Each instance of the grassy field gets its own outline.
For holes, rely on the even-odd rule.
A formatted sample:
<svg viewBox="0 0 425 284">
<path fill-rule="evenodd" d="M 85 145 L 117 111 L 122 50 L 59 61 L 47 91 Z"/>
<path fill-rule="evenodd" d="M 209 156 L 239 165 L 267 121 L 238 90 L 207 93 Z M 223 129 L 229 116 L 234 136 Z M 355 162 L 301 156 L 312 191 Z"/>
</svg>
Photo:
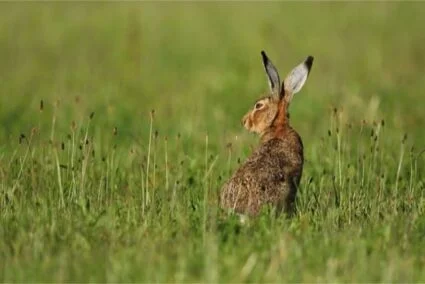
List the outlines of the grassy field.
<svg viewBox="0 0 425 284">
<path fill-rule="evenodd" d="M 425 282 L 425 152 L 424 114 L 425 76 L 425 3 L 281 3 L 275 2 L 253 3 L 232 2 L 202 3 L 0 3 L 0 282 L 353 282 Z M 316 56 L 313 70 L 306 85 L 291 104 L 291 123 L 304 140 L 306 161 L 294 219 L 275 218 L 269 209 L 242 226 L 235 216 L 226 216 L 217 207 L 219 188 L 258 143 L 258 138 L 242 129 L 240 119 L 267 87 L 260 56 L 261 49 L 265 49 L 283 75 L 310 54 Z"/>
</svg>

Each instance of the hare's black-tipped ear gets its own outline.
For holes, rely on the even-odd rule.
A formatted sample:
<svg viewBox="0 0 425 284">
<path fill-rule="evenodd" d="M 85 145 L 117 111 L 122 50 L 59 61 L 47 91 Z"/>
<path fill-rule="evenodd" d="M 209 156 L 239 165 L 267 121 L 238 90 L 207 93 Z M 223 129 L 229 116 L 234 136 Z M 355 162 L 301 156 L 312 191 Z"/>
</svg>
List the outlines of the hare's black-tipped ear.
<svg viewBox="0 0 425 284">
<path fill-rule="evenodd" d="M 264 51 L 261 51 L 262 58 L 264 67 L 267 75 L 268 76 L 269 86 L 273 96 L 279 97 L 281 93 L 281 89 L 280 78 L 278 72 L 276 68 L 269 59 Z"/>
<path fill-rule="evenodd" d="M 289 103 L 293 96 L 293 95 L 301 90 L 306 81 L 311 70 L 314 58 L 312 56 L 308 56 L 305 61 L 300 64 L 293 69 L 284 80 L 285 92 L 285 98 Z"/>
</svg>

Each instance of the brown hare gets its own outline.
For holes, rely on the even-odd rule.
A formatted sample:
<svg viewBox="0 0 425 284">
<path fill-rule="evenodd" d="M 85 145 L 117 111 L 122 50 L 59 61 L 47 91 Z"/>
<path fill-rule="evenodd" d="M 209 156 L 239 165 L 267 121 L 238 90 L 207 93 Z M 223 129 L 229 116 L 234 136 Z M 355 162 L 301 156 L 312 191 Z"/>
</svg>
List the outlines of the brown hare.
<svg viewBox="0 0 425 284">
<path fill-rule="evenodd" d="M 264 66 L 269 81 L 270 93 L 256 101 L 253 108 L 243 117 L 242 122 L 247 130 L 258 133 L 261 137 L 260 145 L 246 161 L 222 187 L 220 197 L 220 204 L 222 208 L 231 210 L 238 213 L 254 216 L 260 212 L 263 205 L 270 205 L 276 208 L 277 213 L 285 212 L 289 214 L 294 212 L 294 203 L 303 168 L 303 145 L 300 136 L 289 124 L 288 108 L 294 94 L 300 91 L 306 81 L 312 66 L 313 56 L 308 56 L 304 62 L 294 68 L 287 76 L 282 84 L 277 70 L 263 50 L 261 53 Z"/>
</svg>

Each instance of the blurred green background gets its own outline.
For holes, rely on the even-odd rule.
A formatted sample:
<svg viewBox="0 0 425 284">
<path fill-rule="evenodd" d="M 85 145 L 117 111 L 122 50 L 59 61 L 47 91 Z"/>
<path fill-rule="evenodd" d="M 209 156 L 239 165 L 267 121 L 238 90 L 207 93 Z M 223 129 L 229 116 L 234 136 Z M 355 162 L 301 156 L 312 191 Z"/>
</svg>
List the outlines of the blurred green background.
<svg viewBox="0 0 425 284">
<path fill-rule="evenodd" d="M 403 282 L 424 280 L 424 154 L 425 36 L 425 4 L 418 2 L 349 2 L 205 2 L 149 2 L 30 2 L 11 3 L 1 2 L 0 9 L 0 276 L 4 281 L 99 282 L 135 281 L 180 282 L 188 281 L 233 282 L 337 282 L 362 281 Z M 258 137 L 243 130 L 239 119 L 268 88 L 260 56 L 264 49 L 280 71 L 281 78 L 310 54 L 316 58 L 306 85 L 291 103 L 291 123 L 303 138 L 306 159 L 301 187 L 297 197 L 298 213 L 291 221 L 265 214 L 243 228 L 234 217 L 220 219 L 216 197 L 223 182 L 258 142 Z M 155 110 L 152 133 L 150 127 L 150 112 Z M 18 144 L 21 133 L 27 137 L 26 143 Z M 161 139 L 149 139 L 157 130 Z"/>
<path fill-rule="evenodd" d="M 224 140 L 243 131 L 240 126 L 240 119 L 258 96 L 267 89 L 260 58 L 260 50 L 265 49 L 280 71 L 282 77 L 309 54 L 315 56 L 314 70 L 305 88 L 291 106 L 292 122 L 307 144 L 329 129 L 328 113 L 333 106 L 341 107 L 352 121 L 384 119 L 395 132 L 406 132 L 416 142 L 421 142 L 424 122 L 423 101 L 425 82 L 425 35 L 423 31 L 425 6 L 421 3 L 225 3 L 170 3 L 2 3 L 0 14 L 0 117 L 2 124 L 0 136 L 3 141 L 29 129 L 38 111 L 39 100 L 43 99 L 47 109 L 59 98 L 64 119 L 57 119 L 59 127 L 68 127 L 69 121 L 75 114 L 97 112 L 97 127 L 111 128 L 117 125 L 124 137 L 148 128 L 149 110 L 155 109 L 158 119 L 157 127 L 162 133 L 194 135 L 208 131 L 215 139 Z M 77 109 L 74 104 L 76 96 L 81 99 Z"/>
</svg>

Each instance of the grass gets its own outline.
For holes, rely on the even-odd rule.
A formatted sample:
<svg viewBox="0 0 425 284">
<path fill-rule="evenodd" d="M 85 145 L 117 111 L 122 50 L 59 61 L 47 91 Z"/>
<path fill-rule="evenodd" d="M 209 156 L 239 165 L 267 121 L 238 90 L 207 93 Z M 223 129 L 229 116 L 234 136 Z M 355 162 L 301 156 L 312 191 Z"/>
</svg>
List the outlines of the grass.
<svg viewBox="0 0 425 284">
<path fill-rule="evenodd" d="M 425 54 L 424 19 L 425 5 L 420 3 L 161 3 L 2 3 L 0 11 L 0 264 L 0 279 L 4 282 L 370 282 L 425 282 L 425 230 L 423 101 Z M 258 138 L 241 129 L 240 118 L 267 87 L 259 52 L 266 50 L 283 75 L 310 53 L 316 58 L 310 78 L 291 106 L 291 121 L 304 140 L 306 162 L 297 201 L 298 213 L 293 219 L 277 218 L 266 208 L 259 217 L 242 226 L 235 216 L 225 216 L 218 208 L 217 200 L 220 187 L 257 144 Z"/>
</svg>

